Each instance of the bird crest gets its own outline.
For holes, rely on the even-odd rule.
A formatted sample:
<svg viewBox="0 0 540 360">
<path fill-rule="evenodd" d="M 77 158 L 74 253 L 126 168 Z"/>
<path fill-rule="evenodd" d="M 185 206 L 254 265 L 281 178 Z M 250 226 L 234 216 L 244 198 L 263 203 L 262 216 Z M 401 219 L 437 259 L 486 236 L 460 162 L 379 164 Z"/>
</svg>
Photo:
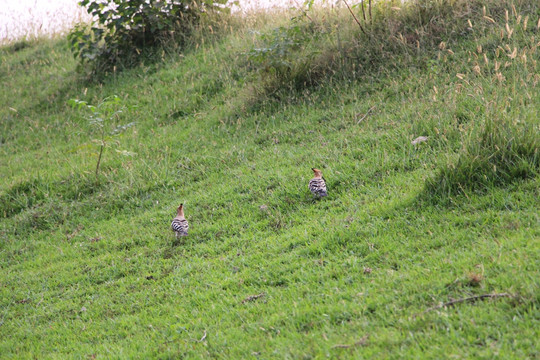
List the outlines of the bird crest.
<svg viewBox="0 0 540 360">
<path fill-rule="evenodd" d="M 322 171 L 318 169 L 314 168 L 312 168 L 313 173 L 314 171 L 315 178 L 322 178 Z"/>
<path fill-rule="evenodd" d="M 178 208 L 177 209 L 177 216 L 181 216 L 183 217 L 184 215 L 183 204 L 180 204 Z"/>
</svg>

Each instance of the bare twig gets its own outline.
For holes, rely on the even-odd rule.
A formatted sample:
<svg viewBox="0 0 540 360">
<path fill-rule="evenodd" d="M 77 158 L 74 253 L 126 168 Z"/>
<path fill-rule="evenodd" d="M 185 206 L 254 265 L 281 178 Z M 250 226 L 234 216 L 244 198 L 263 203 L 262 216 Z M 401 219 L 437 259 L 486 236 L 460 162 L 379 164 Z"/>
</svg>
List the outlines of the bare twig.
<svg viewBox="0 0 540 360">
<path fill-rule="evenodd" d="M 99 156 L 97 162 L 95 172 L 96 180 L 98 180 L 99 182 L 98 174 L 101 160 L 103 152 L 105 146 L 104 139 L 104 129 L 102 129 L 101 140 Z"/>
<path fill-rule="evenodd" d="M 376 106 L 372 106 L 366 113 L 367 114 L 365 114 L 358 120 L 357 124 L 360 124 L 369 114 Z"/>
<path fill-rule="evenodd" d="M 42 293 L 42 296 L 40 300 L 36 305 L 37 308 L 41 303 L 42 303 L 44 299 L 44 295 Z"/>
<path fill-rule="evenodd" d="M 207 333 L 205 329 L 204 334 L 200 340 L 199 341 L 199 342 L 203 342 L 206 338 L 207 337 Z"/>
<path fill-rule="evenodd" d="M 348 345 L 346 344 L 340 344 L 332 346 L 332 348 L 341 348 L 345 349 L 353 347 L 361 346 L 365 346 L 367 343 L 368 335 L 365 335 L 359 340 L 353 344 Z"/>
<path fill-rule="evenodd" d="M 242 304 L 247 303 L 245 302 L 250 302 L 262 297 L 266 295 L 265 294 L 264 292 L 256 295 L 251 295 L 246 298 L 243 301 L 242 299 Z"/>
<path fill-rule="evenodd" d="M 373 1 L 369 0 L 369 18 L 371 23 L 373 22 L 372 15 L 372 2 Z"/>
<path fill-rule="evenodd" d="M 303 8 L 303 7 L 299 5 L 297 1 L 296 0 L 294 1 L 297 6 L 309 20 L 313 22 L 313 20 Z"/>
<path fill-rule="evenodd" d="M 457 299 L 429 308 L 419 314 L 414 315 L 414 317 L 419 316 L 417 315 L 422 315 L 428 312 L 446 307 L 453 306 L 460 303 L 469 302 L 474 302 L 478 300 L 482 300 L 488 298 L 514 297 L 514 295 L 507 293 L 495 293 L 491 294 L 485 294 L 473 296 L 465 298 Z"/>
<path fill-rule="evenodd" d="M 469 196 L 468 196 L 466 191 L 461 184 L 461 183 L 458 182 L 458 184 L 462 192 L 465 196 L 468 199 L 466 200 L 470 200 Z"/>
<path fill-rule="evenodd" d="M 360 28 L 361 32 L 362 31 L 366 36 L 367 34 L 363 27 L 359 21 L 350 7 L 346 1 L 347 0 L 343 0 L 343 1 L 347 7 L 349 11 Z"/>
<path fill-rule="evenodd" d="M 361 3 L 362 13 L 364 21 L 367 21 L 366 15 L 365 11 L 364 0 L 362 0 Z"/>
</svg>

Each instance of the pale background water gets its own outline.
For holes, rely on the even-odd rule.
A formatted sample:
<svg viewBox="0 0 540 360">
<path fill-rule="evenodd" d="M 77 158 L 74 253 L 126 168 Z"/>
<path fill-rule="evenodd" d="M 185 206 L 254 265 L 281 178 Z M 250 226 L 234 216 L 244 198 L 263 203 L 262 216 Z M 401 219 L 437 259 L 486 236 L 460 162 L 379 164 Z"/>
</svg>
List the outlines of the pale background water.
<svg viewBox="0 0 540 360">
<path fill-rule="evenodd" d="M 72 27 L 72 25 L 78 22 L 88 20 L 89 17 L 85 10 L 78 5 L 78 0 L 0 0 L 0 42 L 5 42 L 11 40 L 25 38 L 33 38 L 39 35 L 61 33 Z M 247 11 L 255 9 L 266 9 L 276 7 L 290 7 L 303 4 L 304 0 L 240 0 L 240 9 L 235 9 L 235 11 Z"/>
</svg>

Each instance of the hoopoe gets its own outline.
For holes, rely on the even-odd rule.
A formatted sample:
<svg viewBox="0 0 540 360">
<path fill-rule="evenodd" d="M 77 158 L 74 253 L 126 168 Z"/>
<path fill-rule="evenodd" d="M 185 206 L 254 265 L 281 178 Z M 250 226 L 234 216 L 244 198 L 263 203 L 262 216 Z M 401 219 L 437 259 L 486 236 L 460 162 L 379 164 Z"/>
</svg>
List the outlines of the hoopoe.
<svg viewBox="0 0 540 360">
<path fill-rule="evenodd" d="M 322 172 L 318 169 L 312 168 L 312 169 L 314 173 L 314 178 L 309 181 L 309 189 L 315 196 L 319 197 L 323 197 L 327 196 L 327 190 L 325 181 L 323 177 L 322 176 Z"/>
<path fill-rule="evenodd" d="M 189 225 L 187 220 L 185 219 L 184 215 L 183 204 L 180 204 L 180 205 L 177 210 L 177 215 L 173 220 L 171 224 L 172 229 L 175 233 L 177 238 L 181 236 L 187 236 L 188 234 Z"/>
</svg>

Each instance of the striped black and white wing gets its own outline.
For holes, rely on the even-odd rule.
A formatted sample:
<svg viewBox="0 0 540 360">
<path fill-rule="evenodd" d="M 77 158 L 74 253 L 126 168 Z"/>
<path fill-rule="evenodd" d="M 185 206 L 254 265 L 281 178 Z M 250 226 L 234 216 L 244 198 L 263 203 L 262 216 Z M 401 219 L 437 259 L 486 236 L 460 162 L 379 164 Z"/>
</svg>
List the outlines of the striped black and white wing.
<svg viewBox="0 0 540 360">
<path fill-rule="evenodd" d="M 186 219 L 177 219 L 175 218 L 172 222 L 171 226 L 173 231 L 178 235 L 176 236 L 187 236 L 188 234 L 189 225 Z"/>
<path fill-rule="evenodd" d="M 326 185 L 324 179 L 320 178 L 314 178 L 310 180 L 309 184 L 309 188 L 311 192 L 315 195 L 320 197 L 324 197 L 327 196 L 327 190 Z"/>
</svg>

